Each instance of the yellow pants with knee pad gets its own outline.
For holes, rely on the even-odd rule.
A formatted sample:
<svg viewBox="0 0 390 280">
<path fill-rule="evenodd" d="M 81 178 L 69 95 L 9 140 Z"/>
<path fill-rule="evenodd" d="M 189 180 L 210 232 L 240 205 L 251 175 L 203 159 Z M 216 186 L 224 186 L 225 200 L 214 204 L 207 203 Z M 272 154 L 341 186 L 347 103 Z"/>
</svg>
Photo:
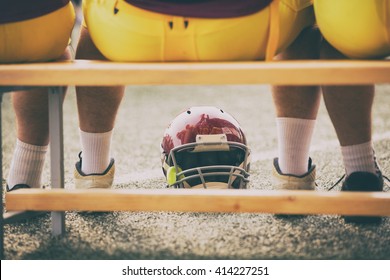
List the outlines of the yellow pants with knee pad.
<svg viewBox="0 0 390 280">
<path fill-rule="evenodd" d="M 68 44 L 74 24 L 75 14 L 72 4 L 69 4 L 51 13 L 32 19 L 10 23 L 0 24 L 0 63 L 13 63 L 34 62 L 54 60 L 60 57 L 64 52 Z"/>
<path fill-rule="evenodd" d="M 270 11 L 269 7 L 250 15 L 233 18 L 210 19 L 206 18 L 187 18 L 157 13 L 137 8 L 122 0 L 85 0 L 83 4 L 85 27 L 87 27 L 94 43 L 104 56 L 110 60 L 117 61 L 155 61 L 159 62 L 168 61 L 224 61 L 264 59 L 269 35 Z M 279 7 L 279 19 L 280 33 L 277 47 L 279 51 L 287 47 L 299 34 L 305 27 L 310 26 L 314 23 L 314 14 L 310 0 L 281 0 Z"/>
<path fill-rule="evenodd" d="M 390 0 L 314 0 L 314 7 L 317 23 L 325 39 L 334 47 L 346 56 L 353 58 L 375 58 L 384 57 L 390 55 Z"/>
</svg>

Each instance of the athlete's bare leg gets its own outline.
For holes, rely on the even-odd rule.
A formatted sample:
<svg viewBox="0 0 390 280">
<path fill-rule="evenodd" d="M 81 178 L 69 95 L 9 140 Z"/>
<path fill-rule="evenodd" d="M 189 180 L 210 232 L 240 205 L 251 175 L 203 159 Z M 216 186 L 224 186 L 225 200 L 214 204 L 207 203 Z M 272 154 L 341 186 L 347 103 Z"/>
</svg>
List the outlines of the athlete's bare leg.
<svg viewBox="0 0 390 280">
<path fill-rule="evenodd" d="M 315 85 L 311 86 L 273 86 L 273 98 L 277 117 L 281 117 L 307 119 L 316 119 L 317 114 L 320 102 L 320 94 L 319 87 Z M 294 60 L 317 59 L 319 58 L 320 35 L 317 29 L 310 28 L 303 31 L 293 44 L 288 47 L 289 48 L 276 57 L 276 60 Z"/>
<path fill-rule="evenodd" d="M 93 133 L 99 133 L 111 131 L 114 127 L 116 117 L 124 92 L 124 86 L 114 86 L 110 87 L 76 87 L 77 95 L 77 101 L 79 116 L 80 129 L 83 131 Z M 76 53 L 76 59 L 106 60 L 96 47 L 92 41 L 88 31 L 86 28 L 82 27 L 79 41 Z"/>
<path fill-rule="evenodd" d="M 12 95 L 12 101 L 16 117 L 17 129 L 17 138 L 23 142 L 26 143 L 39 146 L 46 146 L 49 142 L 48 119 L 48 93 L 47 89 L 35 89 L 33 90 L 13 92 Z M 61 58 L 58 59 L 59 61 L 64 60 L 69 60 L 71 57 L 70 51 L 67 49 Z"/>
<path fill-rule="evenodd" d="M 374 85 L 367 85 L 363 86 L 323 86 L 322 90 L 327 110 L 334 126 L 341 146 L 357 145 L 358 144 L 365 143 L 371 140 L 371 125 L 372 121 L 371 116 L 371 112 L 374 95 Z M 344 55 L 337 51 L 324 40 L 321 49 L 321 59 L 347 59 Z"/>
</svg>

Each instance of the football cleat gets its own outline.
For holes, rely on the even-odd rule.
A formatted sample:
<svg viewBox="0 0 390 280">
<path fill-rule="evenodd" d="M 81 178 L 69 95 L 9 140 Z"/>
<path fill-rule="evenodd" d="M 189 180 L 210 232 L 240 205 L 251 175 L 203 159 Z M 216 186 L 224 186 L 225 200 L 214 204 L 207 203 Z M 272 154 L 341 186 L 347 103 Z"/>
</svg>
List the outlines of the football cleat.
<svg viewBox="0 0 390 280">
<path fill-rule="evenodd" d="M 273 188 L 280 190 L 314 190 L 315 188 L 316 166 L 312 164 L 311 158 L 309 160 L 308 167 L 308 171 L 304 174 L 299 176 L 290 174 L 283 174 L 280 169 L 278 162 L 278 158 L 275 158 L 273 162 L 273 169 L 272 173 L 273 175 L 272 179 Z"/>
<path fill-rule="evenodd" d="M 84 174 L 81 169 L 82 162 L 81 153 L 79 155 L 80 160 L 75 164 L 74 174 L 75 182 L 75 188 L 78 189 L 104 188 L 110 188 L 113 184 L 114 177 L 115 171 L 115 164 L 114 159 L 111 159 L 110 164 L 104 172 L 100 174 Z"/>
</svg>

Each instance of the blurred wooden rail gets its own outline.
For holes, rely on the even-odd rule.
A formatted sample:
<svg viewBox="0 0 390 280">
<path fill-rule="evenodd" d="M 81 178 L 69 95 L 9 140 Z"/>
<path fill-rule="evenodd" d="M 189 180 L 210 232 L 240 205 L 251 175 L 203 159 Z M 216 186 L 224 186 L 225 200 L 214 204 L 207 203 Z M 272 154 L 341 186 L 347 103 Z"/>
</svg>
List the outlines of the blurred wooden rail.
<svg viewBox="0 0 390 280">
<path fill-rule="evenodd" d="M 294 214 L 332 214 L 378 216 L 390 216 L 390 193 L 380 192 L 335 192 L 317 191 L 251 190 L 180 189 L 115 189 L 71 190 L 57 189 L 53 190 L 30 189 L 26 190 L 17 190 L 6 194 L 6 210 L 65 211 L 80 210 L 91 211 L 168 211 L 191 212 L 236 212 Z"/>
<path fill-rule="evenodd" d="M 327 61 L 309 60 L 305 61 L 253 62 L 213 62 L 191 63 L 121 63 L 78 60 L 74 62 L 61 62 L 45 63 L 0 65 L 0 86 L 48 86 L 71 85 L 98 86 L 121 85 L 151 85 L 174 84 L 178 85 L 191 84 L 260 84 L 293 85 L 344 84 L 356 84 L 386 83 L 390 82 L 390 61 L 362 60 L 341 60 Z"/>
</svg>

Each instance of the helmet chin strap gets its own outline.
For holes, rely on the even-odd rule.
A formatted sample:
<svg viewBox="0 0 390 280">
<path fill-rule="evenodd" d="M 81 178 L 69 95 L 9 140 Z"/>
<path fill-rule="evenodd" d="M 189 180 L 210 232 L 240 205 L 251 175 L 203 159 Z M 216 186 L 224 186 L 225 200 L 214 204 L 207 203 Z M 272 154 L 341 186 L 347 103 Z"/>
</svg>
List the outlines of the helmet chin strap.
<svg viewBox="0 0 390 280">
<path fill-rule="evenodd" d="M 178 176 L 177 174 L 183 171 L 182 170 L 180 167 L 180 166 L 172 166 L 167 169 L 166 177 L 169 188 L 170 187 L 176 183 L 177 181 L 185 178 L 185 176 L 183 175 Z"/>
</svg>

